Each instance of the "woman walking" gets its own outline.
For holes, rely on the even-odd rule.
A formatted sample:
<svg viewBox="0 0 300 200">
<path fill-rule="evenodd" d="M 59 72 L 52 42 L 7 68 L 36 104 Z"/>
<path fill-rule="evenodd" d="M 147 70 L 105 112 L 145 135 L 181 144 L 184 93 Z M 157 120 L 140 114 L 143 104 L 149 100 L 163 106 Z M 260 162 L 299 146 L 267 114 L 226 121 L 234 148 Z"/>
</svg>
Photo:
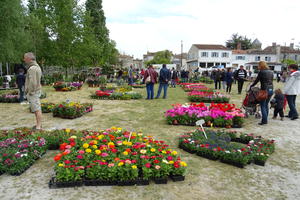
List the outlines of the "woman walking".
<svg viewBox="0 0 300 200">
<path fill-rule="evenodd" d="M 231 90 L 232 82 L 234 81 L 232 69 L 230 68 L 228 68 L 226 73 L 225 74 L 226 88 L 226 92 L 230 94 Z"/>
<path fill-rule="evenodd" d="M 152 65 L 149 65 L 148 68 L 145 73 L 144 77 L 144 81 L 146 85 L 147 95 L 147 100 L 155 98 L 154 97 L 154 84 L 157 83 L 157 79 L 158 73 L 154 70 Z"/>
<path fill-rule="evenodd" d="M 258 65 L 258 68 L 259 72 L 257 77 L 253 84 L 250 87 L 250 88 L 254 86 L 259 82 L 260 82 L 261 88 L 259 89 L 264 90 L 266 90 L 268 95 L 267 98 L 267 99 L 260 101 L 261 112 L 262 114 L 262 119 L 259 125 L 263 125 L 268 123 L 269 106 L 268 105 L 270 101 L 270 99 L 273 94 L 273 72 L 272 72 L 264 61 L 260 61 Z"/>
</svg>

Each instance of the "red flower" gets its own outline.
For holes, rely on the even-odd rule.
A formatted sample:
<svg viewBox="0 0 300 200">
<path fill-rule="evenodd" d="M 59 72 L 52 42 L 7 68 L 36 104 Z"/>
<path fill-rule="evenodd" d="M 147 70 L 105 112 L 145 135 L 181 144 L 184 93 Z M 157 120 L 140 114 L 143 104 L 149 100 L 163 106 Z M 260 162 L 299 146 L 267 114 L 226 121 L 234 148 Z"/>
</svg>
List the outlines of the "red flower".
<svg viewBox="0 0 300 200">
<path fill-rule="evenodd" d="M 150 168 L 151 166 L 151 164 L 150 163 L 146 163 L 145 166 L 145 167 Z"/>
<path fill-rule="evenodd" d="M 68 160 L 65 160 L 64 163 L 66 164 L 70 164 L 72 162 Z"/>
<path fill-rule="evenodd" d="M 157 163 L 161 162 L 158 160 L 154 160 L 153 163 L 157 164 Z"/>
<path fill-rule="evenodd" d="M 79 159 L 83 159 L 83 156 L 81 155 L 77 155 L 78 160 Z"/>
</svg>

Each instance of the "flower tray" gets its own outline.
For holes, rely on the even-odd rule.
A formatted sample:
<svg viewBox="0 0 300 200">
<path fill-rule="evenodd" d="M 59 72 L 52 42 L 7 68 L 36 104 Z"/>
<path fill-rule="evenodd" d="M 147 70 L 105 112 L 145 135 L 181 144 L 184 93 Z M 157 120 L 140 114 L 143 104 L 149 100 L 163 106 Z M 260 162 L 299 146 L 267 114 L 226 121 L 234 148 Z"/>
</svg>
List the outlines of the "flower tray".
<svg viewBox="0 0 300 200">
<path fill-rule="evenodd" d="M 254 164 L 262 166 L 265 166 L 265 163 L 267 162 L 260 160 L 254 160 Z"/>
<path fill-rule="evenodd" d="M 145 179 L 140 178 L 138 179 L 137 180 L 137 185 L 140 186 L 149 185 L 150 183 L 150 181 L 149 180 L 145 180 Z"/>
<path fill-rule="evenodd" d="M 156 185 L 157 184 L 167 184 L 168 180 L 166 176 L 165 178 L 155 178 L 153 179 Z"/>
<path fill-rule="evenodd" d="M 132 186 L 137 184 L 137 180 L 128 180 L 126 181 L 118 181 L 117 185 L 120 186 Z"/>
<path fill-rule="evenodd" d="M 185 176 L 179 175 L 170 175 L 169 177 L 174 181 L 172 182 L 184 181 L 185 180 Z"/>
<path fill-rule="evenodd" d="M 50 189 L 61 188 L 76 187 L 82 186 L 83 185 L 83 181 L 66 182 L 61 182 L 55 181 L 57 180 L 53 177 L 52 177 L 49 182 L 49 187 Z"/>
<path fill-rule="evenodd" d="M 234 162 L 226 160 L 221 159 L 220 161 L 223 163 L 229 164 L 240 168 L 244 168 L 246 166 L 241 163 Z"/>
<path fill-rule="evenodd" d="M 118 183 L 117 181 L 113 181 L 101 180 L 97 180 L 85 179 L 84 182 L 85 185 L 88 186 L 110 186 L 117 185 Z"/>
<path fill-rule="evenodd" d="M 216 156 L 211 155 L 200 152 L 197 152 L 196 155 L 206 158 L 210 160 L 216 161 L 217 159 L 218 161 L 218 157 Z"/>
<path fill-rule="evenodd" d="M 9 173 L 10 175 L 15 176 L 19 176 L 25 172 L 25 171 L 31 167 L 33 163 L 29 165 L 22 169 L 22 170 L 14 172 Z"/>
</svg>

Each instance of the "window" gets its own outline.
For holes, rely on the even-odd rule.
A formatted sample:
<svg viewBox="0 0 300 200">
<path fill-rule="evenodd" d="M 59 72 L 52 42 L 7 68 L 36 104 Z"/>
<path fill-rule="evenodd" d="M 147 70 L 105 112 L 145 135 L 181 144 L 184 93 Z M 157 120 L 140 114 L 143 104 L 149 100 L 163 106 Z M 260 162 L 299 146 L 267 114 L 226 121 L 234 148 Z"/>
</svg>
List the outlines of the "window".
<svg viewBox="0 0 300 200">
<path fill-rule="evenodd" d="M 236 56 L 236 60 L 245 60 L 245 56 Z"/>
<path fill-rule="evenodd" d="M 211 55 L 211 57 L 219 57 L 219 53 L 217 52 L 212 52 Z"/>
<path fill-rule="evenodd" d="M 270 62 L 271 61 L 271 57 L 267 56 L 265 57 L 265 61 Z"/>
<path fill-rule="evenodd" d="M 256 56 L 255 59 L 255 61 L 260 61 L 260 56 Z"/>
<path fill-rule="evenodd" d="M 222 55 L 222 57 L 229 57 L 229 53 L 225 52 L 223 52 Z"/>
<path fill-rule="evenodd" d="M 208 57 L 208 52 L 202 52 L 201 55 L 201 57 Z"/>
</svg>

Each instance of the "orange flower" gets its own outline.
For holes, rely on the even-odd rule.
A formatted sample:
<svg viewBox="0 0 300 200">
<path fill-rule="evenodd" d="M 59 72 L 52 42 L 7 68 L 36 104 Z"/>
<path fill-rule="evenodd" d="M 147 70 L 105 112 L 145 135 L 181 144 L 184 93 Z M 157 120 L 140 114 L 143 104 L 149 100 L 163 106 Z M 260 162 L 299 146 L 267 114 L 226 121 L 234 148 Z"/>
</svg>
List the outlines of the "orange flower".
<svg viewBox="0 0 300 200">
<path fill-rule="evenodd" d="M 113 160 L 118 161 L 121 159 L 117 157 Z"/>
</svg>

